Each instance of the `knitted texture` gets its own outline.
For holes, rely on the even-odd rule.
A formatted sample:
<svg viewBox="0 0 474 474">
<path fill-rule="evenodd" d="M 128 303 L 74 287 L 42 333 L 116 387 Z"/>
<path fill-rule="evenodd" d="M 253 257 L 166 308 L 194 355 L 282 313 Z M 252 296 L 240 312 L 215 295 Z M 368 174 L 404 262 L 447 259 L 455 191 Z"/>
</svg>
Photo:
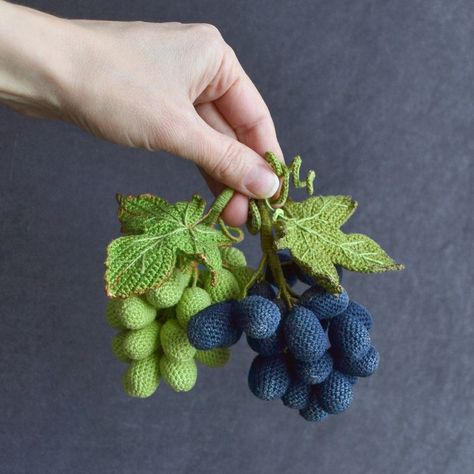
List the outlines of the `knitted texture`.
<svg viewBox="0 0 474 474">
<path fill-rule="evenodd" d="M 142 360 L 133 361 L 124 375 L 123 380 L 124 389 L 130 396 L 144 398 L 151 396 L 156 390 L 160 381 L 159 358 L 158 354 L 154 354 Z"/>
<path fill-rule="evenodd" d="M 284 324 L 284 332 L 289 350 L 295 358 L 304 361 L 310 361 L 320 358 L 329 347 L 329 342 L 326 335 L 323 330 L 319 321 L 315 314 L 302 306 L 294 306 L 288 314 Z"/>
<path fill-rule="evenodd" d="M 348 357 L 340 359 L 337 363 L 338 370 L 347 375 L 357 377 L 366 377 L 372 375 L 378 368 L 380 360 L 380 356 L 377 350 L 372 346 L 364 356 L 358 359 L 353 359 Z"/>
<path fill-rule="evenodd" d="M 375 241 L 362 234 L 346 234 L 339 229 L 352 214 L 356 207 L 356 203 L 349 196 L 318 196 L 309 198 L 301 202 L 287 200 L 285 207 L 286 217 L 279 222 L 280 226 L 275 245 L 278 250 L 289 249 L 296 263 L 304 271 L 314 276 L 320 286 L 333 294 L 342 291 L 335 265 L 341 265 L 349 270 L 370 273 L 401 269 L 402 267 L 393 261 Z"/>
<path fill-rule="evenodd" d="M 372 328 L 373 322 L 373 318 L 369 311 L 363 306 L 351 300 L 346 310 L 345 309 L 345 314 L 349 314 L 353 317 L 359 319 L 368 331 Z"/>
<path fill-rule="evenodd" d="M 307 406 L 300 411 L 300 415 L 307 421 L 313 422 L 317 422 L 321 421 L 326 418 L 328 414 L 321 406 L 318 401 L 317 392 L 313 390 L 310 396 L 310 400 Z"/>
<path fill-rule="evenodd" d="M 241 267 L 236 267 L 231 270 L 239 285 L 239 287 L 241 291 L 245 288 L 246 288 L 248 284 L 251 280 L 254 275 L 255 271 L 252 268 L 245 266 Z"/>
<path fill-rule="evenodd" d="M 296 266 L 288 252 L 279 252 L 278 257 L 280 261 L 282 269 L 285 279 L 289 286 L 293 286 L 298 281 L 296 270 L 297 266 Z M 274 285 L 276 285 L 272 272 L 269 266 L 267 266 L 265 274 L 265 280 L 269 282 Z"/>
<path fill-rule="evenodd" d="M 213 303 L 216 303 L 233 299 L 237 299 L 240 295 L 240 287 L 235 276 L 228 270 L 224 268 L 217 271 L 217 284 L 212 287 L 212 279 L 210 274 L 206 275 L 203 287 L 209 294 Z"/>
<path fill-rule="evenodd" d="M 211 305 L 211 298 L 207 291 L 197 286 L 196 287 L 186 288 L 183 293 L 181 298 L 176 307 L 176 317 L 181 326 L 186 329 L 189 321 L 193 316 L 205 308 Z"/>
<path fill-rule="evenodd" d="M 280 327 L 270 336 L 264 339 L 255 339 L 247 336 L 247 341 L 250 348 L 259 354 L 265 356 L 273 356 L 283 352 L 285 347 L 286 343 L 283 332 L 283 328 L 281 324 Z"/>
<path fill-rule="evenodd" d="M 230 247 L 225 247 L 220 250 L 223 265 L 232 269 L 235 267 L 246 267 L 247 263 L 245 255 L 242 251 L 235 247 L 229 246 Z"/>
<path fill-rule="evenodd" d="M 196 348 L 200 350 L 207 350 L 217 348 L 229 347 L 237 342 L 242 334 L 242 330 L 235 325 L 233 320 L 234 318 L 233 314 L 236 303 L 234 300 L 221 303 L 217 303 L 206 308 L 193 317 L 188 324 L 187 332 L 190 343 Z"/>
<path fill-rule="evenodd" d="M 150 289 L 145 293 L 147 301 L 156 308 L 159 309 L 167 308 L 175 306 L 179 301 L 183 293 L 184 289 L 188 283 L 190 278 L 190 272 L 183 272 L 178 269 L 175 269 L 170 278 L 167 280 L 159 287 Z"/>
<path fill-rule="evenodd" d="M 298 279 L 303 283 L 311 287 L 319 286 L 322 289 L 318 284 L 315 278 L 303 271 L 300 267 L 296 265 L 296 274 Z M 341 266 L 337 265 L 336 266 L 336 270 L 339 278 L 339 282 L 342 282 L 343 276 L 343 270 Z"/>
<path fill-rule="evenodd" d="M 139 329 L 146 326 L 156 318 L 156 310 L 140 297 L 133 296 L 125 299 L 117 299 L 109 300 L 107 308 L 107 320 L 111 326 L 118 328 Z"/>
<path fill-rule="evenodd" d="M 319 404 L 323 410 L 331 414 L 339 413 L 345 410 L 350 406 L 353 397 L 352 390 L 352 384 L 343 374 L 337 371 L 333 371 L 325 381 L 320 385 L 318 398 Z"/>
<path fill-rule="evenodd" d="M 129 359 L 136 360 L 144 359 L 154 353 L 158 349 L 160 342 L 159 333 L 160 335 L 161 324 L 156 321 L 152 321 L 149 325 L 138 330 L 132 330 L 127 333 L 123 341 L 123 351 Z"/>
<path fill-rule="evenodd" d="M 330 319 L 346 310 L 349 303 L 349 297 L 346 291 L 343 289 L 341 293 L 337 294 L 332 294 L 327 292 L 316 286 L 305 291 L 301 297 L 300 303 L 314 312 L 319 319 Z"/>
<path fill-rule="evenodd" d="M 284 405 L 290 408 L 296 409 L 300 410 L 305 408 L 308 404 L 311 390 L 311 386 L 303 382 L 292 382 L 284 396 L 282 398 Z"/>
<path fill-rule="evenodd" d="M 261 296 L 253 295 L 245 298 L 239 302 L 237 310 L 237 323 L 242 330 L 250 337 L 257 339 L 263 339 L 271 336 L 277 329 L 280 322 L 281 316 L 279 307 L 273 302 Z"/>
<path fill-rule="evenodd" d="M 112 351 L 115 356 L 119 361 L 124 362 L 130 362 L 130 358 L 128 356 L 125 352 L 123 348 L 124 341 L 128 334 L 127 330 L 118 332 L 113 338 L 112 341 Z"/>
<path fill-rule="evenodd" d="M 295 361 L 295 372 L 300 380 L 307 384 L 313 385 L 322 383 L 330 374 L 333 368 L 333 359 L 329 353 L 325 352 L 320 358 L 314 361 L 309 361 L 305 362 L 301 361 Z"/>
<path fill-rule="evenodd" d="M 163 326 L 160 333 L 160 339 L 163 352 L 171 359 L 179 361 L 186 361 L 193 358 L 196 352 L 196 350 L 189 341 L 185 330 L 180 326 L 176 319 L 169 319 Z"/>
<path fill-rule="evenodd" d="M 249 388 L 255 396 L 263 400 L 271 400 L 281 398 L 285 394 L 289 387 L 290 383 L 290 377 L 284 356 L 265 357 L 258 355 L 253 361 L 249 370 L 248 379 Z"/>
<path fill-rule="evenodd" d="M 364 356 L 371 346 L 371 342 L 369 334 L 366 328 L 359 319 L 354 317 L 350 314 L 343 313 L 331 321 L 328 333 L 331 344 L 335 351 L 342 357 L 348 357 L 355 360 Z"/>
<path fill-rule="evenodd" d="M 263 281 L 253 285 L 249 290 L 247 294 L 248 296 L 257 295 L 261 296 L 267 299 L 273 299 L 276 297 L 276 293 L 274 289 L 271 284 L 265 281 Z"/>
<path fill-rule="evenodd" d="M 212 368 L 222 367 L 226 365 L 229 360 L 230 356 L 230 350 L 227 348 L 218 348 L 205 351 L 196 351 L 195 359 L 202 363 L 202 364 Z"/>
<path fill-rule="evenodd" d="M 195 385 L 197 378 L 197 368 L 193 359 L 182 361 L 178 361 L 170 358 L 166 355 L 163 355 L 160 361 L 160 370 L 163 378 L 174 391 L 179 392 L 186 392 L 191 390 Z"/>
</svg>

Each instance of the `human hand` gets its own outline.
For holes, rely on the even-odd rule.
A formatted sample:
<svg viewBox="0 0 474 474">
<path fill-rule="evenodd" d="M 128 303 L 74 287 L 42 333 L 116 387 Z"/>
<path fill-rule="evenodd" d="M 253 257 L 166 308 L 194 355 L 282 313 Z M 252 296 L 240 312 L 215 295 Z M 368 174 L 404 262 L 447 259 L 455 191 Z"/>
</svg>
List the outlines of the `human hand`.
<svg viewBox="0 0 474 474">
<path fill-rule="evenodd" d="M 67 120 L 97 136 L 120 144 L 152 150 L 164 150 L 192 160 L 200 167 L 211 190 L 216 194 L 226 185 L 238 191 L 224 213 L 225 220 L 231 225 L 241 225 L 247 219 L 248 197 L 271 197 L 278 189 L 278 180 L 261 156 L 269 149 L 282 157 L 271 116 L 261 96 L 239 63 L 234 53 L 214 27 L 200 24 L 121 22 L 62 20 L 35 12 L 35 20 L 51 21 L 51 31 L 57 31 L 61 41 L 49 47 L 57 49 L 49 61 L 49 69 L 45 79 L 54 84 L 41 87 L 49 93 L 30 104 L 24 100 L 11 106 L 29 115 Z M 45 55 L 48 50 L 47 45 L 41 44 Z"/>
</svg>

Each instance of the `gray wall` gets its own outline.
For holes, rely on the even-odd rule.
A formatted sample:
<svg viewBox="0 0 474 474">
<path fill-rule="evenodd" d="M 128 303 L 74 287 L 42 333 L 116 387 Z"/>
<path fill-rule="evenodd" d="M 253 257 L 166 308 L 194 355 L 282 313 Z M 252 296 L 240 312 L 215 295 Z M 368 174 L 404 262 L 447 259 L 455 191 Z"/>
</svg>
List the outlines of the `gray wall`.
<svg viewBox="0 0 474 474">
<path fill-rule="evenodd" d="M 359 210 L 347 229 L 365 231 L 408 267 L 404 273 L 375 276 L 347 275 L 346 286 L 353 298 L 369 306 L 376 317 L 373 338 L 383 357 L 379 372 L 356 386 L 356 398 L 350 410 L 319 425 L 307 423 L 279 402 L 261 402 L 251 395 L 245 381 L 252 354 L 243 341 L 234 349 L 231 363 L 225 370 L 201 370 L 196 388 L 190 394 L 174 394 L 163 385 L 150 400 L 127 399 L 119 386 L 123 366 L 112 358 L 109 345 L 113 333 L 104 321 L 103 266 L 105 245 L 118 234 L 114 193 L 155 192 L 170 200 L 189 198 L 191 190 L 208 194 L 193 165 L 165 154 L 125 149 L 95 139 L 68 125 L 24 118 L 5 108 L 0 108 L 0 401 L 0 471 L 7 473 L 345 473 L 470 473 L 474 464 L 473 409 L 472 234 L 474 123 L 474 6 L 471 0 L 426 0 L 178 1 L 37 0 L 27 3 L 65 16 L 160 21 L 209 22 L 218 26 L 267 100 L 287 156 L 299 153 L 318 173 L 317 192 L 351 194 L 360 202 Z M 256 239 L 249 238 L 244 245 L 254 263 L 259 249 Z"/>
</svg>

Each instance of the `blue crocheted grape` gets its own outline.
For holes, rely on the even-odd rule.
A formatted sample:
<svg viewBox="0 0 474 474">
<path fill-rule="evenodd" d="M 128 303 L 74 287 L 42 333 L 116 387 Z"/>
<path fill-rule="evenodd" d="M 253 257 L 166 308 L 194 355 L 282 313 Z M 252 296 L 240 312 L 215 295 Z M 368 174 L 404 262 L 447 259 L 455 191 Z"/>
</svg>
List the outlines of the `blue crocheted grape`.
<svg viewBox="0 0 474 474">
<path fill-rule="evenodd" d="M 360 320 L 349 313 L 343 313 L 331 321 L 328 333 L 330 341 L 335 353 L 340 357 L 345 358 L 347 357 L 353 360 L 357 360 L 365 355 L 371 346 L 371 341 L 368 331 L 364 325 Z"/>
<path fill-rule="evenodd" d="M 379 365 L 380 360 L 380 356 L 377 350 L 372 346 L 364 356 L 359 359 L 353 359 L 346 357 L 337 362 L 338 369 L 345 374 L 352 376 L 359 377 L 366 377 L 372 375 L 377 369 Z"/>
<path fill-rule="evenodd" d="M 187 329 L 188 338 L 191 344 L 196 348 L 200 350 L 208 350 L 216 348 L 223 348 L 228 347 L 236 343 L 240 338 L 243 331 L 234 324 L 234 313 L 236 305 L 236 301 L 226 301 L 209 306 L 198 313 L 189 321 Z"/>
<path fill-rule="evenodd" d="M 257 339 L 263 339 L 271 336 L 277 330 L 281 317 L 280 309 L 274 302 L 258 295 L 253 295 L 245 298 L 239 302 L 237 313 L 237 323 L 242 330 L 250 337 Z"/>
<path fill-rule="evenodd" d="M 307 406 L 299 411 L 300 415 L 307 421 L 313 422 L 317 422 L 321 421 L 327 417 L 328 413 L 320 406 L 317 394 L 317 391 L 313 389 L 311 392 L 309 402 Z"/>
<path fill-rule="evenodd" d="M 307 406 L 310 400 L 311 386 L 303 382 L 297 382 L 293 381 L 290 385 L 286 393 L 282 398 L 284 405 L 290 408 L 301 410 Z"/>
<path fill-rule="evenodd" d="M 310 288 L 303 293 L 300 300 L 300 303 L 315 313 L 319 319 L 330 319 L 346 310 L 349 303 L 349 298 L 347 292 L 343 289 L 340 294 L 331 294 L 316 286 Z"/>
<path fill-rule="evenodd" d="M 309 361 L 305 362 L 301 361 L 295 361 L 295 373 L 300 380 L 307 384 L 313 385 L 322 383 L 330 374 L 333 368 L 333 359 L 329 352 L 325 352 L 322 357 L 314 361 Z"/>
<path fill-rule="evenodd" d="M 249 296 L 256 295 L 261 296 L 268 299 L 273 299 L 277 296 L 275 290 L 271 284 L 265 281 L 261 281 L 263 282 L 256 283 L 248 290 L 247 295 Z"/>
<path fill-rule="evenodd" d="M 252 350 L 263 356 L 273 356 L 283 352 L 286 345 L 282 326 L 280 325 L 276 332 L 267 338 L 263 339 L 255 339 L 247 336 L 247 341 Z"/>
<path fill-rule="evenodd" d="M 318 397 L 317 397 L 320 407 L 325 411 L 331 414 L 339 413 L 347 409 L 351 404 L 353 396 L 351 383 L 345 375 L 337 371 L 333 371 L 325 381 L 318 387 Z"/>
<path fill-rule="evenodd" d="M 363 306 L 351 300 L 345 312 L 347 314 L 351 314 L 352 316 L 357 318 L 363 323 L 367 330 L 370 330 L 373 324 L 373 318 L 370 312 Z"/>
<path fill-rule="evenodd" d="M 297 359 L 304 361 L 309 361 L 317 359 L 321 357 L 329 347 L 329 342 L 325 333 L 317 317 L 313 312 L 302 306 L 296 305 L 290 311 L 284 322 L 284 332 L 289 351 Z"/>
<path fill-rule="evenodd" d="M 296 275 L 299 280 L 307 285 L 312 287 L 315 286 L 319 286 L 315 278 L 309 275 L 300 268 L 301 267 L 296 266 Z M 341 266 L 337 265 L 336 266 L 336 270 L 338 274 L 339 278 L 339 281 L 342 282 L 343 274 L 343 270 Z"/>
<path fill-rule="evenodd" d="M 271 357 L 266 357 L 258 355 L 253 361 L 250 368 L 248 376 L 248 384 L 250 389 L 255 396 L 264 400 L 271 400 L 281 398 L 286 392 L 290 384 L 290 377 L 284 355 Z"/>
</svg>

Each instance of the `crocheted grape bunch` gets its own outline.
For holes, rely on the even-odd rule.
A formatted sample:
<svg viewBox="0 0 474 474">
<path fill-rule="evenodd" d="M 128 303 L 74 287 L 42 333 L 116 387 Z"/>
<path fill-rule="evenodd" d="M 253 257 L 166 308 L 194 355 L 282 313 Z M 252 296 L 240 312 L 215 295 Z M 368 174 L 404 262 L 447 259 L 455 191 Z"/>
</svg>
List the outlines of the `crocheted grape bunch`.
<svg viewBox="0 0 474 474">
<path fill-rule="evenodd" d="M 206 202 L 196 194 L 190 200 L 172 204 L 154 195 L 117 196 L 122 235 L 108 245 L 105 277 L 107 294 L 110 299 L 107 311 L 108 323 L 119 331 L 111 344 L 118 359 L 129 364 L 123 380 L 126 393 L 138 397 L 148 397 L 156 390 L 162 377 L 174 391 L 190 391 L 197 381 L 197 361 L 211 367 L 222 367 L 229 358 L 229 350 L 244 334 L 251 349 L 257 353 L 248 373 L 248 385 L 253 394 L 263 400 L 281 399 L 286 406 L 296 409 L 307 421 L 320 421 L 328 415 L 345 411 L 352 402 L 354 385 L 358 378 L 372 375 L 379 365 L 379 354 L 372 344 L 369 334 L 373 318 L 364 307 L 349 299 L 347 292 L 341 285 L 342 268 L 367 274 L 401 269 L 375 241 L 362 234 L 344 233 L 340 228 L 355 211 L 357 204 L 350 196 L 312 196 L 315 174 L 311 170 L 304 181 L 300 179 L 301 158 L 296 157 L 288 167 L 268 152 L 264 157 L 282 183 L 278 198 L 262 200 L 250 199 L 247 226 L 250 233 L 259 235 L 262 253 L 260 262 L 255 270 L 248 267 L 244 254 L 233 245 L 243 240 L 243 232 L 224 223 L 220 216 L 235 192 L 229 189 L 223 191 L 206 212 Z M 301 202 L 289 198 L 290 183 L 296 188 L 304 187 L 310 196 Z M 306 285 L 304 292 L 294 289 Z"/>
<path fill-rule="evenodd" d="M 365 308 L 349 299 L 346 290 L 335 296 L 327 292 L 294 264 L 289 264 L 290 260 L 287 254 L 279 254 L 280 261 L 285 263 L 285 273 L 294 284 L 296 275 L 311 286 L 300 297 L 297 303 L 289 311 L 278 296 L 274 286 L 266 280 L 256 284 L 248 291 L 248 296 L 238 301 L 228 301 L 210 306 L 193 317 L 188 326 L 188 336 L 192 345 L 199 348 L 212 349 L 229 346 L 236 343 L 243 332 L 251 349 L 257 353 L 248 373 L 248 385 L 254 395 L 263 400 L 281 399 L 286 406 L 299 410 L 302 417 L 309 421 L 320 421 L 329 414 L 339 413 L 347 409 L 352 402 L 354 385 L 358 377 L 367 377 L 375 372 L 379 363 L 379 355 L 371 342 L 368 332 L 372 325 L 372 316 Z"/>
<path fill-rule="evenodd" d="M 196 267 L 193 272 L 175 269 L 171 276 L 159 287 L 148 290 L 143 296 L 133 296 L 123 299 L 110 299 L 107 309 L 107 320 L 110 326 L 119 330 L 112 342 L 112 350 L 117 359 L 130 365 L 123 376 L 123 387 L 130 396 L 145 398 L 153 394 L 159 386 L 160 379 L 164 379 L 171 388 L 177 392 L 187 392 L 193 388 L 197 379 L 197 368 L 196 361 L 211 368 L 224 366 L 229 361 L 230 351 L 224 347 L 205 348 L 198 350 L 190 344 L 185 330 L 191 318 L 214 303 L 238 296 L 248 279 L 254 273 L 247 267 L 244 254 L 238 249 L 231 247 L 222 249 L 221 256 L 225 266 L 219 272 L 220 285 L 215 287 L 211 285 L 209 273 Z"/>
</svg>

